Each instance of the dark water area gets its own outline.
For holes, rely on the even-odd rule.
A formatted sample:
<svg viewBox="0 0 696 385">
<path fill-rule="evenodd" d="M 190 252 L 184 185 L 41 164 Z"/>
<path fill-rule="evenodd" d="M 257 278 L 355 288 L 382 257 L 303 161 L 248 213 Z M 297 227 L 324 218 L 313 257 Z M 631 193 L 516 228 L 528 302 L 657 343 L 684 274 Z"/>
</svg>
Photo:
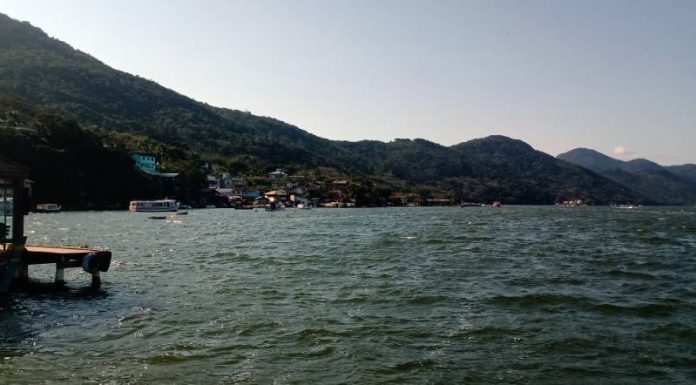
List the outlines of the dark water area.
<svg viewBox="0 0 696 385">
<path fill-rule="evenodd" d="M 146 214 L 111 212 L 32 214 L 26 220 L 31 243 L 78 245 L 109 248 L 113 253 L 112 269 L 102 275 L 103 287 L 90 291 L 88 274 L 73 268 L 66 271 L 67 288 L 57 291 L 49 285 L 34 285 L 30 292 L 10 294 L 0 302 L 0 384 L 68 383 L 139 384 L 629 384 L 641 383 L 696 384 L 696 210 L 692 208 L 645 208 L 625 210 L 602 207 L 486 207 L 472 208 L 315 209 L 279 211 L 194 210 L 175 221 L 149 221 Z M 29 274 L 39 282 L 52 282 L 54 270 L 51 266 L 32 267 Z"/>
</svg>

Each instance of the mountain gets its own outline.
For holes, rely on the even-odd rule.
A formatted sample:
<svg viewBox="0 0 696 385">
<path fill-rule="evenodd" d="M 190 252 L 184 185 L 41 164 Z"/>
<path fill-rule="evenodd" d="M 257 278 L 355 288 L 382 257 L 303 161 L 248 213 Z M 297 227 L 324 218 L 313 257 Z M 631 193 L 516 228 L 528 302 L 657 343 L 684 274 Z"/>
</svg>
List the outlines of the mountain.
<svg viewBox="0 0 696 385">
<path fill-rule="evenodd" d="M 661 204 L 691 204 L 696 202 L 696 179 L 693 179 L 696 166 L 692 165 L 666 167 L 645 159 L 636 159 L 628 161 L 623 161 L 609 157 L 596 151 L 583 148 L 579 148 L 559 155 L 558 158 L 581 166 L 619 183 L 638 193 L 650 201 Z"/>
<path fill-rule="evenodd" d="M 576 164 L 593 171 L 598 172 L 615 169 L 619 169 L 623 163 L 622 161 L 612 158 L 592 149 L 582 148 L 578 148 L 557 156 L 558 158 Z"/>
<path fill-rule="evenodd" d="M 666 169 L 682 178 L 696 183 L 696 164 L 684 164 L 686 165 L 666 166 Z"/>
<path fill-rule="evenodd" d="M 2 75 L 0 79 L 0 93 L 21 98 L 39 109 L 57 111 L 77 120 L 85 126 L 94 126 L 106 130 L 142 133 L 164 142 L 190 147 L 199 152 L 229 156 L 249 156 L 266 167 L 292 157 L 305 159 L 310 164 L 338 165 L 347 154 L 331 142 L 274 119 L 255 116 L 245 112 L 212 107 L 179 94 L 152 81 L 111 68 L 93 57 L 47 35 L 39 29 L 0 14 L 0 59 Z M 282 148 L 277 147 L 282 142 Z"/>
<path fill-rule="evenodd" d="M 473 195 L 479 195 L 486 191 L 491 196 L 497 195 L 506 197 L 508 201 L 519 203 L 531 201 L 538 203 L 548 203 L 571 199 L 582 199 L 587 202 L 606 204 L 613 201 L 639 200 L 639 196 L 630 190 L 573 164 L 557 159 L 552 156 L 534 149 L 526 143 L 501 136 L 492 136 L 487 138 L 474 140 L 454 146 L 454 150 L 458 153 L 462 164 L 473 165 L 467 178 L 467 190 Z"/>
<path fill-rule="evenodd" d="M 159 153 L 168 171 L 182 172 L 189 182 L 188 191 L 194 191 L 203 161 L 252 179 L 260 179 L 270 170 L 280 166 L 293 173 L 317 176 L 327 168 L 351 180 L 353 189 L 364 204 L 382 204 L 391 192 L 415 192 L 424 197 L 444 195 L 454 199 L 481 201 L 501 200 L 505 203 L 552 203 L 558 200 L 583 198 L 596 203 L 639 200 L 641 196 L 620 184 L 585 169 L 540 152 L 520 141 L 500 136 L 478 139 L 448 147 L 425 140 L 398 139 L 388 143 L 373 141 L 346 142 L 323 139 L 277 119 L 256 116 L 246 112 L 214 107 L 189 98 L 149 80 L 113 69 L 95 58 L 47 35 L 40 29 L 0 14 L 0 116 L 8 128 L 22 119 L 31 128 L 37 124 L 38 116 L 52 113 L 54 122 L 60 116 L 84 131 L 91 141 L 100 140 L 102 147 L 126 154 L 134 149 Z M 45 143 L 56 156 L 78 149 L 61 147 L 44 134 L 52 130 L 44 124 L 36 137 L 21 139 L 26 143 Z M 40 158 L 40 150 L 29 148 L 17 156 Z M 61 172 L 83 173 L 76 164 L 68 162 Z M 91 193 L 85 192 L 79 196 L 86 201 L 93 200 Z M 42 164 L 49 173 L 54 164 Z M 23 134 L 12 133 L 8 138 Z"/>
</svg>

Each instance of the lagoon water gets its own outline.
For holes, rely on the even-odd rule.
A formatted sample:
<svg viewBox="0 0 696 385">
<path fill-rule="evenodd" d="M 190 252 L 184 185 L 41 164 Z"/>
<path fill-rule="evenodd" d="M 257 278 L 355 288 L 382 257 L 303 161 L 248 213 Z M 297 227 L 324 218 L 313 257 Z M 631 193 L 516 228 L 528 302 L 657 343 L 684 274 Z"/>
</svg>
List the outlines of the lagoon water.
<svg viewBox="0 0 696 385">
<path fill-rule="evenodd" d="M 453 384 L 571 384 L 696 383 L 696 210 L 689 208 L 647 208 L 624 210 L 601 207 L 486 207 L 482 208 L 416 208 L 287 210 L 280 212 L 217 210 L 192 210 L 178 222 L 147 220 L 147 214 L 120 212 L 91 212 L 29 215 L 26 228 L 32 243 L 85 245 L 109 248 L 113 253 L 112 269 L 102 275 L 103 287 L 95 291 L 87 289 L 90 276 L 77 269 L 66 270 L 67 288 L 57 291 L 38 284 L 31 292 L 12 294 L 0 303 L 0 383 L 209 384 Z M 53 279 L 52 266 L 31 267 L 31 278 L 48 283 Z"/>
</svg>

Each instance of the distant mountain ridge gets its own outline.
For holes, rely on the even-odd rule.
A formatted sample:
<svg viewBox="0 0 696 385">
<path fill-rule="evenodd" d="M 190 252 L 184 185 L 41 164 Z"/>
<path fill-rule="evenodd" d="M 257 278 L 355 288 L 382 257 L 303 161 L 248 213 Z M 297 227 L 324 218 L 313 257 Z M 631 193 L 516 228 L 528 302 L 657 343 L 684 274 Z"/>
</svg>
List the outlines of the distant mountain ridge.
<svg viewBox="0 0 696 385">
<path fill-rule="evenodd" d="M 422 139 L 398 139 L 387 143 L 376 141 L 347 142 L 324 139 L 276 119 L 256 116 L 246 112 L 214 107 L 191 99 L 143 78 L 110 68 L 104 63 L 53 38 L 26 22 L 19 22 L 0 13 L 0 97 L 6 100 L 4 113 L 10 113 L 25 103 L 40 111 L 52 111 L 71 118 L 102 136 L 106 146 L 120 146 L 119 138 L 126 136 L 130 147 L 150 140 L 168 148 L 171 154 L 186 150 L 210 163 L 222 164 L 236 174 L 257 176 L 280 166 L 293 173 L 330 167 L 359 182 L 365 196 L 375 202 L 398 190 L 415 192 L 428 196 L 445 195 L 457 200 L 476 201 L 500 200 L 506 203 L 547 204 L 566 199 L 581 199 L 595 203 L 649 201 L 642 193 L 634 191 L 631 185 L 535 150 L 524 142 L 500 136 L 477 139 L 447 147 Z"/>
<path fill-rule="evenodd" d="M 696 183 L 696 164 L 686 164 L 684 165 L 680 165 L 666 166 L 667 170 L 668 170 L 677 175 L 692 182 Z"/>
<path fill-rule="evenodd" d="M 594 150 L 583 148 L 578 148 L 559 155 L 558 158 L 579 165 L 617 182 L 637 192 L 650 201 L 661 204 L 691 204 L 696 203 L 696 165 L 689 164 L 680 166 L 662 166 L 654 162 L 641 158 L 628 161 L 624 161 L 607 156 Z"/>
</svg>

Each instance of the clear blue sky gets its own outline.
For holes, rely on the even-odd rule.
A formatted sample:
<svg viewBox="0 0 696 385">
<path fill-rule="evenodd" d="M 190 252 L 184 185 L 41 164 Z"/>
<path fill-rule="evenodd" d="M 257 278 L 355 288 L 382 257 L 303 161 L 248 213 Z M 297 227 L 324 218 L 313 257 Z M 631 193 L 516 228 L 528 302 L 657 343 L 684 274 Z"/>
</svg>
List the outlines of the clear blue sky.
<svg viewBox="0 0 696 385">
<path fill-rule="evenodd" d="M 118 69 L 151 79 L 179 92 L 212 105 L 240 109 L 286 121 L 322 137 L 345 140 L 411 138 L 421 137 L 447 145 L 493 134 L 502 134 L 525 140 L 534 147 L 554 155 L 576 147 L 591 147 L 612 156 L 615 148 L 624 147 L 622 158 L 645 157 L 665 164 L 696 163 L 696 0 L 599 0 L 568 1 L 516 0 L 502 1 L 313 0 L 257 1 L 209 0 L 166 1 L 98 0 L 0 0 L 0 11 L 35 26 Z"/>
</svg>

